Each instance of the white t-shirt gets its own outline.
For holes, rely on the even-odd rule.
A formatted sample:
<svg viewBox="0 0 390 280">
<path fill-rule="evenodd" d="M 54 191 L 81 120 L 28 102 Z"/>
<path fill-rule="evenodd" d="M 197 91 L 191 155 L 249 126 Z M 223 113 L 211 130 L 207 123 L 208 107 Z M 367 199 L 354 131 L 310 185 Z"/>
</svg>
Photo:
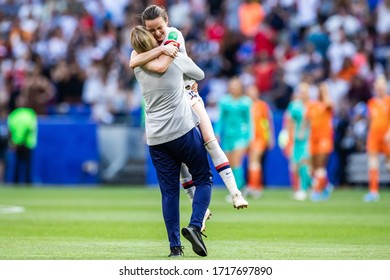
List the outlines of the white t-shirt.
<svg viewBox="0 0 390 280">
<path fill-rule="evenodd" d="M 309 26 L 317 22 L 317 10 L 320 4 L 320 0 L 297 0 L 297 17 L 298 25 L 304 27 Z"/>
<path fill-rule="evenodd" d="M 390 32 L 390 7 L 387 7 L 384 2 L 383 2 L 379 4 L 377 11 L 377 16 L 376 29 L 378 33 L 383 34 Z"/>
</svg>

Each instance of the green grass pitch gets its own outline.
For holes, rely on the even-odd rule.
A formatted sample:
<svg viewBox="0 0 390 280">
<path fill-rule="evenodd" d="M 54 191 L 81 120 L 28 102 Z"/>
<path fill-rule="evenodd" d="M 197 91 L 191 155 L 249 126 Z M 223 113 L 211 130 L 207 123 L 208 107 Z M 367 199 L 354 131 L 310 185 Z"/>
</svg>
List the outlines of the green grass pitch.
<svg viewBox="0 0 390 280">
<path fill-rule="evenodd" d="M 160 194 L 158 188 L 105 186 L 105 187 L 22 187 L 0 186 L 0 260 L 168 260 L 169 246 L 161 212 Z M 364 203 L 361 199 L 366 190 L 352 189 L 335 190 L 329 201 L 314 203 L 309 201 L 299 202 L 291 200 L 291 191 L 286 189 L 268 189 L 260 200 L 249 200 L 249 209 L 237 210 L 224 200 L 228 190 L 219 187 L 214 189 L 210 208 L 213 214 L 207 225 L 205 242 L 209 253 L 208 260 L 338 260 L 390 260 L 390 191 L 384 189 L 381 193 L 381 200 L 376 203 Z M 183 191 L 181 197 L 181 226 L 186 226 L 190 217 L 190 203 Z M 204 259 L 194 254 L 187 240 L 182 238 L 186 260 Z M 5 213 L 8 206 L 19 206 L 25 208 L 25 212 L 15 213 Z"/>
</svg>

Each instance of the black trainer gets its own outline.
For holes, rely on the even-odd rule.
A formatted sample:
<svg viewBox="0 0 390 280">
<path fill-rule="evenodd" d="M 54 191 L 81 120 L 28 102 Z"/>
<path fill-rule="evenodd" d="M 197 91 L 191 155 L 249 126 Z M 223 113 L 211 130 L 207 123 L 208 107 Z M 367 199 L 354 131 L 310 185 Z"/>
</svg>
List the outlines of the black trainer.
<svg viewBox="0 0 390 280">
<path fill-rule="evenodd" d="M 184 237 L 192 244 L 192 248 L 194 252 L 200 256 L 204 256 L 203 257 L 207 256 L 207 250 L 205 245 L 202 239 L 202 235 L 200 231 L 194 227 L 193 226 L 190 226 L 182 228 L 181 232 Z"/>
<path fill-rule="evenodd" d="M 182 246 L 176 246 L 171 248 L 171 252 L 168 257 L 180 257 L 184 256 L 184 252 L 183 251 L 184 247 Z"/>
</svg>

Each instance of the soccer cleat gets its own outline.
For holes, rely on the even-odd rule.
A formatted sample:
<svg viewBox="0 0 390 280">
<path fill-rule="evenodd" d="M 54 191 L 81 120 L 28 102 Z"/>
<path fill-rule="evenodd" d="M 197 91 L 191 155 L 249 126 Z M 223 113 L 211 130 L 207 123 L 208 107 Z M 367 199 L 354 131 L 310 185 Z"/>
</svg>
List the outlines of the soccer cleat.
<svg viewBox="0 0 390 280">
<path fill-rule="evenodd" d="M 174 246 L 176 247 L 171 247 L 171 253 L 167 256 L 170 257 L 180 257 L 184 256 L 184 252 L 183 251 L 184 247 L 182 246 Z"/>
<path fill-rule="evenodd" d="M 194 252 L 198 255 L 203 257 L 207 256 L 207 250 L 205 245 L 202 239 L 202 234 L 199 230 L 192 226 L 190 226 L 182 228 L 181 232 L 184 237 L 192 244 L 192 248 Z"/>
<path fill-rule="evenodd" d="M 242 193 L 237 193 L 233 196 L 232 197 L 233 207 L 239 210 L 240 209 L 246 208 L 248 207 L 248 203 L 243 197 L 241 194 Z"/>
<path fill-rule="evenodd" d="M 313 191 L 310 197 L 310 200 L 314 202 L 318 202 L 322 200 L 322 194 L 320 192 L 314 191 Z"/>
<path fill-rule="evenodd" d="M 380 198 L 378 193 L 370 192 L 364 196 L 363 201 L 366 202 L 375 202 L 379 201 L 379 197 Z"/>
<path fill-rule="evenodd" d="M 298 190 L 300 191 L 295 192 L 293 197 L 295 201 L 296 200 L 298 201 L 302 201 L 306 200 L 307 196 L 306 192 L 302 190 Z"/>
<path fill-rule="evenodd" d="M 211 211 L 208 209 L 207 209 L 202 222 L 201 232 L 205 231 L 206 227 L 206 222 L 212 215 Z"/>
<path fill-rule="evenodd" d="M 330 196 L 333 191 L 334 187 L 332 184 L 328 183 L 328 184 L 325 188 L 322 193 L 322 199 L 324 200 L 328 200 Z"/>
<path fill-rule="evenodd" d="M 245 197 L 250 197 L 254 199 L 260 199 L 262 196 L 262 191 L 257 189 L 254 189 L 249 187 L 244 189 L 243 193 Z"/>
</svg>

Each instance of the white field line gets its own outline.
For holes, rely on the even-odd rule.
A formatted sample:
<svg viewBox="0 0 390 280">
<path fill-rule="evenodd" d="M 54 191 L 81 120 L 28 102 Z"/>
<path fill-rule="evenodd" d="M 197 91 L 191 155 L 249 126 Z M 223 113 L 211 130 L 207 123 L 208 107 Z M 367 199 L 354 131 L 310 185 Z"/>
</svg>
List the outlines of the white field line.
<svg viewBox="0 0 390 280">
<path fill-rule="evenodd" d="M 8 214 L 21 213 L 25 211 L 25 208 L 20 206 L 14 206 L 4 205 L 0 205 L 0 214 Z"/>
</svg>

